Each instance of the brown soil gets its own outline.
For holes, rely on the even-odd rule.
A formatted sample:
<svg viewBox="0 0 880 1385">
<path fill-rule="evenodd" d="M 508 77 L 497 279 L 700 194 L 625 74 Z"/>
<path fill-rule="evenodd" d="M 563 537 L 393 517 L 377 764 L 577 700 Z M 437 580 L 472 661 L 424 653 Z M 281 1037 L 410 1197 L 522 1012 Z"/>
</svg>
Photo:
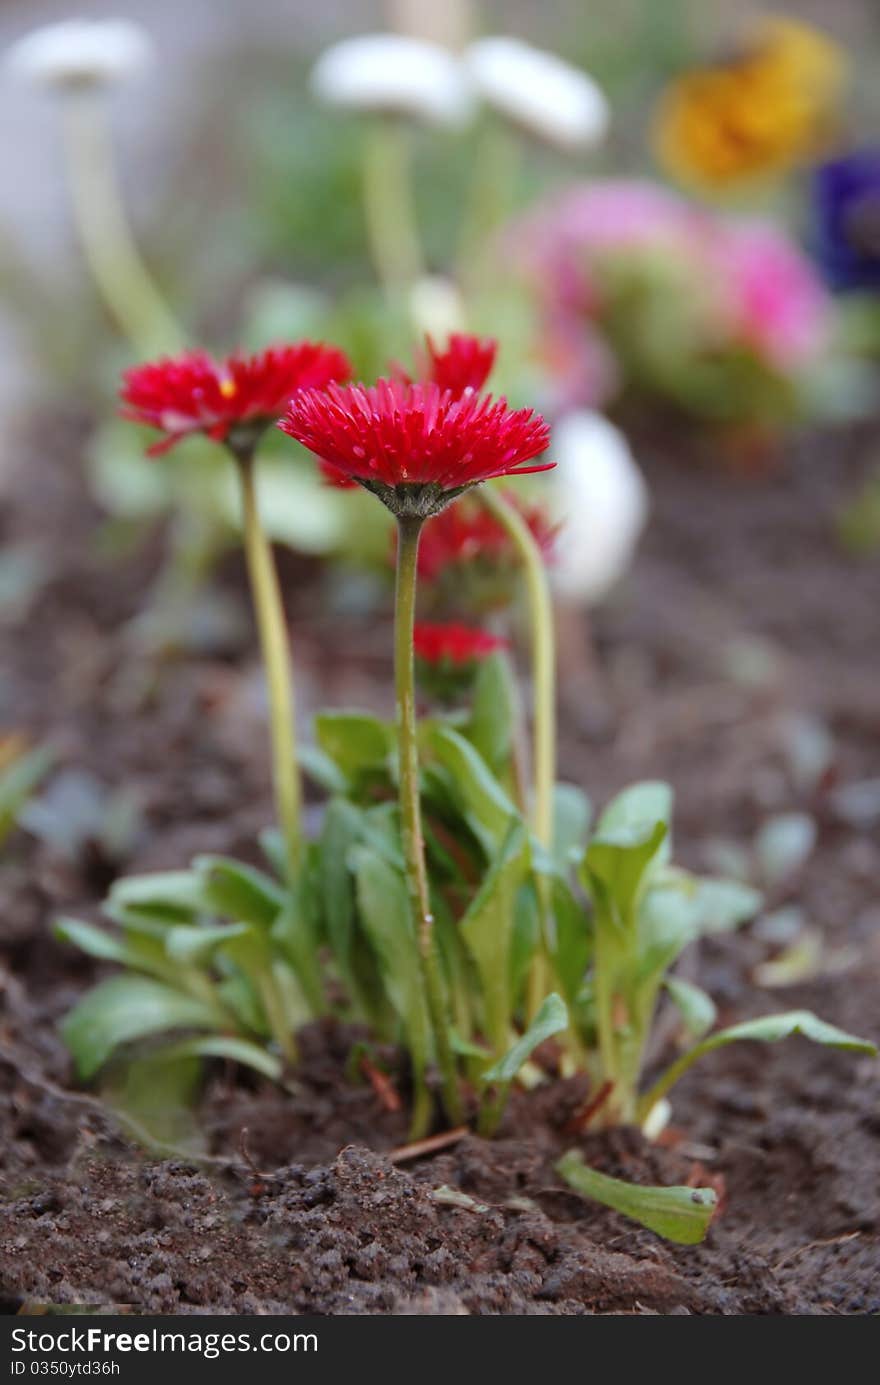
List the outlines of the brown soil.
<svg viewBox="0 0 880 1385">
<path fill-rule="evenodd" d="M 93 965 L 50 940 L 49 923 L 59 911 L 91 913 L 116 870 L 179 866 L 199 849 L 247 852 L 270 812 L 261 736 L 260 685 L 252 648 L 219 647 L 166 667 L 157 679 L 124 653 L 124 632 L 154 571 L 160 545 L 111 563 L 90 540 L 97 517 L 60 442 L 77 430 L 57 423 L 57 434 L 31 439 L 21 455 L 41 459 L 40 488 L 25 467 L 0 516 L 0 544 L 39 543 L 51 569 L 32 606 L 5 630 L 11 655 L 0 686 L 0 714 L 7 725 L 53 739 L 62 764 L 88 767 L 108 789 L 124 784 L 136 791 L 145 825 L 123 861 L 86 842 L 73 860 L 19 832 L 0 862 L 4 1013 L 0 1030 L 0 1295 L 12 1312 L 24 1301 L 128 1303 L 148 1312 L 587 1314 L 595 1313 L 868 1314 L 880 1312 L 880 1064 L 793 1042 L 770 1049 L 746 1044 L 714 1054 L 676 1089 L 673 1137 L 659 1148 L 630 1131 L 580 1141 L 598 1168 L 642 1181 L 715 1180 L 724 1202 L 703 1247 L 678 1249 L 565 1191 L 552 1167 L 571 1140 L 563 1127 L 584 1093 L 578 1083 L 557 1083 L 512 1104 L 500 1137 L 490 1145 L 470 1135 L 434 1156 L 395 1164 L 387 1156 L 406 1139 L 402 1116 L 383 1112 L 372 1089 L 345 1078 L 346 1034 L 319 1026 L 305 1034 L 305 1061 L 296 1095 L 217 1070 L 201 1107 L 214 1163 L 145 1157 L 124 1138 L 93 1096 L 77 1092 L 53 1024 L 95 975 Z M 762 992 L 753 978 L 777 946 L 762 927 L 704 945 L 690 970 L 714 995 L 725 1023 L 772 1008 L 806 1006 L 853 1031 L 878 1038 L 880 847 L 876 820 L 854 823 L 839 810 L 838 787 L 880 775 L 880 704 L 876 696 L 877 566 L 848 559 L 834 541 L 833 512 L 869 463 L 876 432 L 800 443 L 772 476 L 751 477 L 644 456 L 655 483 L 655 519 L 628 587 L 595 619 L 609 717 L 584 716 L 581 675 L 570 668 L 563 691 L 568 710 L 563 763 L 599 801 L 633 778 L 661 774 L 677 786 L 677 856 L 705 867 L 712 839 L 747 840 L 771 812 L 808 809 L 820 825 L 819 845 L 804 870 L 770 901 L 797 904 L 824 943 L 815 974 L 796 985 Z M 326 605 L 314 572 L 286 564 L 306 701 L 384 705 L 386 667 L 376 626 L 339 614 L 328 650 Z M 785 743 L 792 713 L 819 715 L 834 736 L 834 758 L 817 785 L 799 787 Z M 233 601 L 242 599 L 238 561 L 229 560 L 215 585 Z M 760 652 L 763 676 L 730 678 L 731 658 L 754 669 Z"/>
</svg>

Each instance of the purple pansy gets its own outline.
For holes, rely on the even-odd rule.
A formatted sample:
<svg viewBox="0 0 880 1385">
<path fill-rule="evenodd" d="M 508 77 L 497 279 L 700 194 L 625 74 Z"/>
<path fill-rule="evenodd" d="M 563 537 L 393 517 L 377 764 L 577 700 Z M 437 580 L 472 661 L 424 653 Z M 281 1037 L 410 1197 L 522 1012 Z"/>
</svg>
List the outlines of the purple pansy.
<svg viewBox="0 0 880 1385">
<path fill-rule="evenodd" d="M 837 290 L 880 290 L 880 149 L 867 149 L 827 162 L 816 171 L 815 186 L 817 233 L 817 254 L 827 280 Z"/>
</svg>

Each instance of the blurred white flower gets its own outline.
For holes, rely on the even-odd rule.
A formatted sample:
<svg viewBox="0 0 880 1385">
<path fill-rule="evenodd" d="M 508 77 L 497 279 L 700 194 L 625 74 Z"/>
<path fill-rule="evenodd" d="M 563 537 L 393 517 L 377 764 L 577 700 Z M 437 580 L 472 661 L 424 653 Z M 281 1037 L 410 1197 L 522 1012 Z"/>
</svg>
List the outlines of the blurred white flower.
<svg viewBox="0 0 880 1385">
<path fill-rule="evenodd" d="M 588 605 L 601 599 L 628 569 L 648 512 L 648 490 L 623 434 L 597 412 L 580 411 L 567 414 L 553 429 L 552 457 L 557 461 L 550 507 L 562 524 L 554 549 L 555 561 L 551 570 L 555 587 L 560 595 Z"/>
<path fill-rule="evenodd" d="M 429 41 L 395 34 L 376 34 L 345 39 L 324 51 L 312 70 L 311 86 L 317 96 L 329 104 L 355 110 L 403 114 L 434 125 L 460 127 L 466 123 L 473 110 L 473 96 L 462 64 L 451 52 Z"/>
<path fill-rule="evenodd" d="M 458 286 L 451 280 L 439 275 L 424 275 L 413 284 L 409 296 L 410 317 L 418 334 L 430 336 L 438 341 L 444 340 L 452 334 L 464 330 L 464 308 Z"/>
<path fill-rule="evenodd" d="M 472 43 L 465 52 L 465 62 L 478 92 L 485 102 L 524 129 L 565 151 L 576 151 L 596 145 L 605 135 L 609 119 L 608 104 L 599 87 L 586 73 L 553 55 L 515 38 L 489 37 Z"/>
<path fill-rule="evenodd" d="M 122 80 L 148 66 L 154 57 L 154 47 L 151 37 L 141 25 L 126 19 L 89 20 L 72 19 L 36 29 L 17 40 L 6 53 L 6 65 L 15 75 L 34 84 L 51 88 L 71 89 L 109 84 Z"/>
</svg>

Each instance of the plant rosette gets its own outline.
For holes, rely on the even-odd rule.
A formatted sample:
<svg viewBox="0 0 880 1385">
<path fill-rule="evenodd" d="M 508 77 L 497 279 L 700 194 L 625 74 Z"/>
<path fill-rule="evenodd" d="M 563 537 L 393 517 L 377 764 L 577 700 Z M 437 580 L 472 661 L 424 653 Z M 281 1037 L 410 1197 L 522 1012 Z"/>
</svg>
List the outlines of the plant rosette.
<svg viewBox="0 0 880 1385">
<path fill-rule="evenodd" d="M 542 469 L 549 431 L 538 417 L 469 392 L 456 399 L 438 386 L 385 381 L 373 387 L 328 385 L 294 393 L 282 429 L 390 506 L 400 523 L 395 620 L 395 719 L 342 710 L 318 715 L 313 747 L 293 747 L 293 758 L 328 797 L 314 840 L 282 813 L 288 802 L 279 795 L 279 827 L 262 838 L 270 869 L 262 871 L 223 858 L 201 857 L 190 870 L 117 881 L 105 907 L 115 931 L 67 919 L 58 924 L 61 936 L 123 969 L 83 998 L 63 1025 L 81 1077 L 163 1055 L 166 1065 L 220 1056 L 240 1061 L 276 1082 L 297 1062 L 297 1029 L 312 1016 L 364 1022 L 372 1039 L 395 1041 L 408 1060 L 413 1138 L 424 1135 L 436 1119 L 436 1096 L 450 1124 L 473 1118 L 486 1136 L 498 1128 L 511 1087 L 550 1037 L 570 1068 L 587 1071 L 594 1095 L 591 1124 L 656 1123 L 658 1109 L 692 1062 L 735 1040 L 775 1042 L 792 1035 L 867 1055 L 874 1046 L 800 1010 L 716 1030 L 712 998 L 673 970 L 685 948 L 707 934 L 737 927 L 757 912 L 761 897 L 741 884 L 698 878 L 672 864 L 670 845 L 672 790 L 660 782 L 637 784 L 617 795 L 593 824 L 589 800 L 577 786 L 542 782 L 542 762 L 522 772 L 518 695 L 511 665 L 497 648 L 479 660 L 469 705 L 446 715 L 416 716 L 413 639 L 419 537 L 426 516 L 490 477 Z M 588 1169 L 571 1153 L 558 1166 L 572 1186 L 671 1238 L 693 1243 L 706 1233 L 715 1202 L 709 1190 L 636 1188 Z M 645 1060 L 659 1008 L 675 1005 L 688 1043 L 646 1088 Z M 536 729 L 536 755 L 555 761 L 552 717 Z M 526 526 L 512 522 L 526 564 L 535 546 Z"/>
</svg>

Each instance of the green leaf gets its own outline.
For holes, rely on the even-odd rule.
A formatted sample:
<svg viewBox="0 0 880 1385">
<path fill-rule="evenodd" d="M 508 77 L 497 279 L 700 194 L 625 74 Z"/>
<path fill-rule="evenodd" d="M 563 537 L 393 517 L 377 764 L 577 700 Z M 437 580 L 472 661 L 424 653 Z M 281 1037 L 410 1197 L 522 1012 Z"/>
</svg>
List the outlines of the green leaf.
<svg viewBox="0 0 880 1385">
<path fill-rule="evenodd" d="M 473 745 L 456 731 L 446 726 L 434 726 L 428 737 L 431 752 L 451 776 L 455 790 L 466 817 L 487 853 L 491 856 L 505 838 L 511 822 L 519 817 L 517 809 Z"/>
<path fill-rule="evenodd" d="M 365 812 L 363 822 L 363 843 L 378 853 L 391 866 L 402 873 L 405 867 L 400 837 L 398 804 L 394 802 L 376 804 Z"/>
<path fill-rule="evenodd" d="M 172 1061 L 194 1057 L 227 1059 L 249 1067 L 274 1081 L 280 1080 L 284 1069 L 281 1061 L 265 1049 L 245 1039 L 223 1035 L 210 1035 L 187 1040 L 162 1050 L 163 1056 Z"/>
<path fill-rule="evenodd" d="M 453 1026 L 450 1030 L 450 1045 L 454 1053 L 463 1057 L 486 1061 L 492 1056 L 484 1046 L 462 1036 Z"/>
<path fill-rule="evenodd" d="M 315 910 L 316 903 L 309 878 L 304 876 L 292 888 L 271 930 L 272 940 L 278 944 L 289 960 L 299 984 L 314 1015 L 322 1014 L 327 1010 L 318 955 L 318 943 Z"/>
<path fill-rule="evenodd" d="M 644 824 L 626 825 L 606 830 L 590 842 L 582 869 L 584 883 L 588 890 L 597 897 L 599 919 L 607 918 L 621 931 L 635 922 L 637 902 L 645 887 L 650 869 L 659 858 L 667 833 L 666 823 L 658 820 L 652 825 Z"/>
<path fill-rule="evenodd" d="M 169 960 L 185 965 L 198 965 L 211 956 L 216 949 L 238 938 L 254 936 L 254 925 L 241 923 L 225 925 L 174 925 L 166 930 L 164 936 L 165 949 Z"/>
<path fill-rule="evenodd" d="M 681 1186 L 659 1187 L 633 1185 L 601 1173 L 585 1164 L 579 1151 L 570 1150 L 556 1163 L 556 1170 L 576 1192 L 628 1217 L 668 1240 L 687 1245 L 697 1244 L 704 1239 L 717 1204 L 716 1194 L 712 1189 Z"/>
<path fill-rule="evenodd" d="M 495 651 L 479 665 L 473 688 L 471 716 L 467 731 L 467 737 L 493 772 L 500 773 L 508 764 L 512 754 L 514 727 L 516 723 L 517 691 L 513 672 L 508 657 L 500 651 Z"/>
<path fill-rule="evenodd" d="M 501 849 L 496 853 L 479 891 L 460 922 L 460 932 L 475 962 L 479 976 L 484 1015 L 484 1027 L 495 1057 L 500 1057 L 507 1046 L 513 1007 L 511 954 L 517 893 L 529 870 L 529 847 L 527 834 L 523 824 L 514 822 L 511 826 Z"/>
<path fill-rule="evenodd" d="M 286 878 L 288 867 L 287 849 L 282 832 L 277 827 L 269 826 L 262 829 L 258 835 L 258 841 L 262 852 L 278 879 L 282 880 Z"/>
<path fill-rule="evenodd" d="M 714 1001 L 702 988 L 678 976 L 666 977 L 665 985 L 670 997 L 681 1014 L 686 1029 L 692 1037 L 699 1038 L 711 1028 L 717 1017 L 717 1011 Z"/>
<path fill-rule="evenodd" d="M 877 1047 L 873 1042 L 856 1037 L 821 1019 L 810 1011 L 797 1010 L 746 1021 L 711 1035 L 699 1045 L 701 1053 L 709 1052 L 726 1044 L 746 1039 L 764 1042 L 777 1042 L 792 1036 L 800 1035 L 820 1044 L 864 1054 L 876 1055 Z"/>
<path fill-rule="evenodd" d="M 38 747 L 16 757 L 0 771 L 0 845 L 15 825 L 20 813 L 50 768 L 55 755 L 48 747 Z"/>
<path fill-rule="evenodd" d="M 639 1102 L 640 1120 L 647 1116 L 652 1108 L 681 1077 L 696 1060 L 718 1048 L 737 1041 L 746 1040 L 774 1043 L 798 1034 L 823 1045 L 875 1056 L 878 1049 L 873 1042 L 852 1035 L 822 1020 L 810 1011 L 796 1010 L 749 1020 L 710 1035 L 685 1053 L 671 1065 Z"/>
<path fill-rule="evenodd" d="M 670 785 L 662 781 L 643 781 L 630 786 L 618 794 L 605 808 L 597 825 L 597 834 L 602 837 L 622 830 L 652 827 L 658 822 L 663 822 L 669 830 L 671 822 L 673 805 L 673 791 Z"/>
<path fill-rule="evenodd" d="M 62 918 L 55 925 L 53 931 L 56 938 L 77 947 L 89 955 L 103 961 L 115 962 L 129 968 L 151 972 L 166 979 L 173 979 L 173 968 L 156 957 L 148 946 L 141 947 L 135 939 L 124 940 L 86 922 L 70 918 Z"/>
<path fill-rule="evenodd" d="M 421 970 L 409 899 L 403 879 L 380 855 L 365 846 L 356 846 L 349 855 L 355 875 L 360 918 L 374 950 L 387 994 L 402 1024 L 417 1080 L 424 1075 L 430 1058 L 431 1046 L 430 1030 L 424 996 Z"/>
<path fill-rule="evenodd" d="M 512 1046 L 504 1056 L 482 1074 L 482 1082 L 508 1084 L 513 1081 L 520 1069 L 537 1047 L 547 1039 L 565 1029 L 568 1024 L 568 1010 L 559 994 L 552 993 L 545 999 L 527 1030 Z"/>
<path fill-rule="evenodd" d="M 364 812 L 344 799 L 338 798 L 331 801 L 326 810 L 319 842 L 318 884 L 322 913 L 332 951 L 344 975 L 348 978 L 351 968 L 355 913 L 355 895 L 353 879 L 348 867 L 348 856 L 351 848 L 359 842 L 363 834 Z"/>
<path fill-rule="evenodd" d="M 62 1037 L 74 1056 L 80 1078 L 89 1079 L 121 1044 L 167 1030 L 192 1028 L 211 1029 L 218 1025 L 218 1013 L 212 1006 L 154 980 L 142 977 L 118 976 L 101 983 L 86 995 L 61 1024 Z"/>
<path fill-rule="evenodd" d="M 283 1013 L 290 1033 L 294 1034 L 307 1023 L 318 1015 L 325 1014 L 326 1008 L 322 992 L 317 1004 L 309 1002 L 302 984 L 287 960 L 278 957 L 272 963 L 271 972 L 280 1008 Z"/>
<path fill-rule="evenodd" d="M 554 923 L 555 944 L 553 954 L 554 968 L 561 984 L 567 1003 L 572 1004 L 580 992 L 591 953 L 592 937 L 592 923 L 582 901 L 576 897 L 565 881 L 555 878 L 551 878 L 551 901 Z"/>
<path fill-rule="evenodd" d="M 217 987 L 217 993 L 221 1002 L 234 1016 L 243 1028 L 256 1034 L 266 1036 L 271 1032 L 265 1011 L 254 982 L 240 970 L 223 979 Z"/>
<path fill-rule="evenodd" d="M 450 1014 L 452 1022 L 457 1025 L 462 1035 L 470 1035 L 472 1029 L 471 994 L 473 987 L 473 971 L 464 941 L 460 933 L 457 919 L 444 893 L 435 887 L 431 891 L 431 906 L 434 918 L 434 941 L 440 960 L 450 1002 Z"/>
<path fill-rule="evenodd" d="M 554 788 L 553 809 L 553 831 L 552 854 L 558 868 L 564 874 L 580 864 L 584 857 L 592 812 L 589 799 L 578 787 L 566 783 L 557 783 Z"/>
<path fill-rule="evenodd" d="M 205 854 L 194 861 L 193 868 L 201 881 L 205 899 L 213 912 L 236 922 L 250 923 L 267 928 L 271 927 L 285 901 L 285 892 L 279 884 L 263 872 L 230 858 Z"/>
<path fill-rule="evenodd" d="M 465 815 L 466 806 L 463 802 L 454 779 L 439 762 L 426 763 L 427 757 L 432 754 L 430 738 L 433 733 L 433 726 L 428 731 L 423 720 L 419 730 L 421 765 L 421 796 L 426 814 L 430 811 L 443 820 L 460 822 L 470 835 L 474 835 Z"/>
<path fill-rule="evenodd" d="M 299 759 L 302 770 L 313 782 L 329 794 L 342 796 L 349 788 L 349 782 L 328 754 L 319 747 L 306 744 L 298 748 Z"/>
<path fill-rule="evenodd" d="M 194 871 L 173 871 L 148 874 L 124 878 L 113 883 L 103 910 L 114 921 L 125 924 L 139 920 L 161 924 L 187 923 L 194 922 L 198 915 L 208 911 L 202 883 Z"/>
<path fill-rule="evenodd" d="M 332 711 L 319 714 L 315 720 L 315 734 L 319 747 L 349 780 L 365 771 L 388 766 L 394 745 L 394 732 L 390 725 L 368 714 L 342 711 Z"/>
<path fill-rule="evenodd" d="M 642 898 L 638 915 L 638 979 L 640 984 L 657 986 L 684 949 L 698 937 L 696 901 L 693 895 L 678 885 L 663 884 L 649 886 Z"/>
<path fill-rule="evenodd" d="M 400 844 L 397 803 L 382 803 L 365 810 L 342 800 L 336 800 L 328 807 L 318 859 L 317 875 L 322 923 L 339 969 L 356 1011 L 360 1011 L 374 1030 L 386 1037 L 394 1036 L 393 1016 L 381 978 L 374 950 L 363 928 L 358 926 L 354 869 L 350 854 L 356 846 L 363 845 L 371 850 L 395 871 L 403 872 L 403 858 Z"/>
<path fill-rule="evenodd" d="M 533 873 L 523 881 L 515 896 L 513 929 L 510 944 L 510 976 L 512 1007 L 514 1011 L 522 1000 L 535 951 L 541 934 L 541 915 L 536 880 Z"/>
</svg>

